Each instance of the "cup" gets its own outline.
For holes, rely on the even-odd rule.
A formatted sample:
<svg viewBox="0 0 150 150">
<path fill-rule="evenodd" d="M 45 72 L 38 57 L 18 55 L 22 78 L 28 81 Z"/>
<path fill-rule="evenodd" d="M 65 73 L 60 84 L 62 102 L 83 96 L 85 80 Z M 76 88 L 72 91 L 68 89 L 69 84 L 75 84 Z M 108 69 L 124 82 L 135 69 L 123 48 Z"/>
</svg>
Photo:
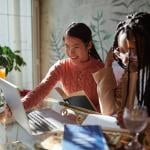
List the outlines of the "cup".
<svg viewBox="0 0 150 150">
<path fill-rule="evenodd" d="M 0 78 L 1 78 L 5 79 L 6 77 L 6 69 L 4 67 L 0 67 Z"/>
<path fill-rule="evenodd" d="M 125 144 L 125 149 L 128 150 L 143 150 L 144 148 L 142 144 L 138 141 L 138 136 L 142 130 L 143 131 L 145 129 L 148 123 L 148 117 L 147 110 L 146 106 L 138 106 L 132 109 L 125 108 L 124 110 L 123 117 L 126 128 L 128 128 L 131 133 L 132 135 L 133 133 L 133 138 L 131 142 L 129 142 L 126 146 Z"/>
</svg>

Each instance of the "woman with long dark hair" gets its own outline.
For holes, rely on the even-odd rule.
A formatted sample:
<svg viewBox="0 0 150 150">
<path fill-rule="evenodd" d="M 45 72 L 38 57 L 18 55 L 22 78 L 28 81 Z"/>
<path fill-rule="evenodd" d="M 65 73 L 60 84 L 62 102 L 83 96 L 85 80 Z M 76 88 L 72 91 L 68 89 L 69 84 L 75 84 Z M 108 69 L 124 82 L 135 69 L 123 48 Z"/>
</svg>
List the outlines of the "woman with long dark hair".
<svg viewBox="0 0 150 150">
<path fill-rule="evenodd" d="M 68 95 L 68 96 L 75 92 L 82 91 L 84 91 L 96 109 L 96 111 L 98 111 L 104 114 L 112 114 L 113 112 L 113 101 L 110 106 L 111 107 L 103 107 L 105 106 L 103 105 L 108 105 L 106 100 L 102 105 L 103 111 L 101 111 L 97 93 L 97 86 L 95 82 L 92 74 L 100 69 L 101 69 L 105 66 L 104 65 L 95 48 L 92 39 L 92 34 L 90 29 L 86 24 L 82 23 L 71 23 L 73 24 L 69 25 L 64 34 L 63 39 L 65 51 L 68 57 L 62 60 L 57 61 L 49 70 L 47 74 L 43 80 L 41 82 L 34 90 L 30 92 L 22 99 L 24 106 L 26 110 L 35 106 L 45 98 L 56 84 L 59 81 L 62 86 L 63 91 Z"/>
</svg>

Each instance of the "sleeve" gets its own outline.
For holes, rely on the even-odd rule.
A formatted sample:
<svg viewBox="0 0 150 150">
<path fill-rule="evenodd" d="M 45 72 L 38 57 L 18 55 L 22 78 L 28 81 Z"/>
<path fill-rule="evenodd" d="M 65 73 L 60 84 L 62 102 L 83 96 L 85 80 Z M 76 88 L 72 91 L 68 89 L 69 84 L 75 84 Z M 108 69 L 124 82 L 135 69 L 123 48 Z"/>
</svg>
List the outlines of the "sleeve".
<svg viewBox="0 0 150 150">
<path fill-rule="evenodd" d="M 24 97 L 21 99 L 23 103 L 25 110 L 27 110 L 35 106 L 41 102 L 49 93 L 55 85 L 60 79 L 61 66 L 59 61 L 51 67 L 45 77 L 37 87 L 30 92 Z"/>
<path fill-rule="evenodd" d="M 100 109 L 102 114 L 109 115 L 113 115 L 111 114 L 115 113 L 116 109 L 115 104 L 115 89 L 117 85 L 116 86 L 116 82 L 112 67 L 107 67 L 109 68 L 105 68 L 101 69 L 95 73 L 93 75 L 94 79 L 97 84 L 97 91 L 99 99 Z"/>
</svg>

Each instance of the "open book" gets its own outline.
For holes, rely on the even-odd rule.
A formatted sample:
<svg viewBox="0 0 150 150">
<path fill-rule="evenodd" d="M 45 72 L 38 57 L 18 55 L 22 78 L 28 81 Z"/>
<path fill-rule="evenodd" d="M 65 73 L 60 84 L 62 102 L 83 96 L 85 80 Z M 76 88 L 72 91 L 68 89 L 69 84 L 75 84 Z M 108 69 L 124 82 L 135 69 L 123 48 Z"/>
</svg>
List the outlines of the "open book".
<svg viewBox="0 0 150 150">
<path fill-rule="evenodd" d="M 96 109 L 94 105 L 93 104 L 86 95 L 84 91 L 80 91 L 73 93 L 69 95 L 66 95 L 66 94 L 61 88 L 57 87 L 55 88 L 57 92 L 61 95 L 64 101 L 66 106 L 70 105 L 72 107 L 80 108 L 84 110 L 85 109 L 93 111 L 96 111 Z"/>
</svg>

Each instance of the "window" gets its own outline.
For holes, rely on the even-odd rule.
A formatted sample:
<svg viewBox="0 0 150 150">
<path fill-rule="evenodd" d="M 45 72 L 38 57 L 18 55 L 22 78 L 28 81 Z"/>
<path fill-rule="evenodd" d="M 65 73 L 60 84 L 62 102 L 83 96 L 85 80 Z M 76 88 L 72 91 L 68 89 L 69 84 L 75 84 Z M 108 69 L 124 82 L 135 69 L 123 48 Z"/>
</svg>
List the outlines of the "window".
<svg viewBox="0 0 150 150">
<path fill-rule="evenodd" d="M 38 45 L 36 44 L 38 39 L 37 37 L 39 33 L 35 31 L 39 28 L 33 25 L 37 25 L 37 17 L 36 19 L 38 8 L 37 10 L 38 4 L 37 6 L 38 2 L 37 0 L 4 0 L 6 1 L 0 0 L 0 3 L 4 5 L 0 5 L 0 45 L 4 46 L 8 46 L 13 50 L 19 50 L 21 51 L 21 55 L 24 59 L 27 64 L 26 66 L 22 68 L 21 72 L 16 71 L 12 71 L 12 72 L 8 74 L 7 79 L 8 80 L 13 83 L 17 85 L 18 87 L 22 89 L 23 88 L 32 89 L 34 85 L 37 81 L 38 80 L 37 73 L 38 57 Z"/>
</svg>

